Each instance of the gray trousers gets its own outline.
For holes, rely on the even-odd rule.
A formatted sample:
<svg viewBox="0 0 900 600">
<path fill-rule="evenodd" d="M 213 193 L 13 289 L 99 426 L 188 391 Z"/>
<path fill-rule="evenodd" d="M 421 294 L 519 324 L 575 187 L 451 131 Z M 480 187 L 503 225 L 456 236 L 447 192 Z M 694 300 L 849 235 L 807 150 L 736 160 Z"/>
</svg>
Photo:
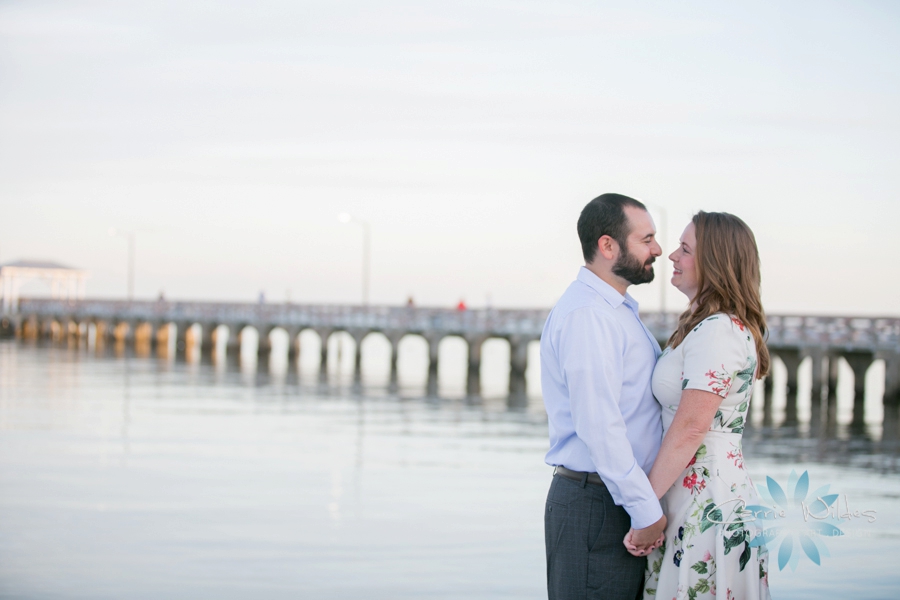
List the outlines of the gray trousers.
<svg viewBox="0 0 900 600">
<path fill-rule="evenodd" d="M 646 558 L 629 555 L 622 542 L 630 527 L 630 517 L 622 507 L 616 505 L 606 486 L 571 480 L 556 474 L 553 478 L 545 506 L 545 533 L 548 591 L 549 600 L 634 600 L 642 594 Z"/>
</svg>

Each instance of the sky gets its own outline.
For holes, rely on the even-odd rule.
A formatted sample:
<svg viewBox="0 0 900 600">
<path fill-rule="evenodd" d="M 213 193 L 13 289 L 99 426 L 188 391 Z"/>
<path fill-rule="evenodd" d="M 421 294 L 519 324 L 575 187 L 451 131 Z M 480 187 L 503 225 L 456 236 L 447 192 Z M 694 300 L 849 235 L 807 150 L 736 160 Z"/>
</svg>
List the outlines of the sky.
<svg viewBox="0 0 900 600">
<path fill-rule="evenodd" d="M 896 250 L 900 201 L 900 6 L 890 2 L 659 2 L 399 1 L 107 2 L 4 1 L 0 7 L 0 261 L 48 259 L 90 270 L 89 297 L 126 296 L 126 240 L 108 235 L 110 228 L 136 231 L 136 296 L 255 302 L 262 290 L 268 301 L 360 303 L 363 229 L 337 218 L 344 211 L 370 223 L 372 303 L 443 306 L 550 307 L 573 280 L 582 261 L 575 225 L 584 203 L 611 190 L 642 199 L 651 207 L 668 255 L 695 210 L 727 211 L 742 217 L 756 234 L 762 259 L 764 305 L 769 313 L 900 315 L 900 255 Z M 682 310 L 686 299 L 668 284 L 669 264 L 664 278 L 630 289 L 644 309 Z M 32 283 L 22 294 L 47 294 L 44 284 Z"/>
</svg>

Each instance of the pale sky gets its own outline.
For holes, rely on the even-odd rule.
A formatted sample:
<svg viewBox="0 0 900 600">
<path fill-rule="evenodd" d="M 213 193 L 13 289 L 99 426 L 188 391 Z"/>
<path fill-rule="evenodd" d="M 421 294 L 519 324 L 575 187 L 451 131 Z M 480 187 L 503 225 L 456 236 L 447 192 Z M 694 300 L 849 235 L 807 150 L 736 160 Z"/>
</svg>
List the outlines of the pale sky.
<svg viewBox="0 0 900 600">
<path fill-rule="evenodd" d="M 463 297 L 471 306 L 551 307 L 582 265 L 575 225 L 580 210 L 589 199 L 609 190 L 631 195 L 667 211 L 666 255 L 696 209 L 733 211 L 755 230 L 762 254 L 764 299 L 768 312 L 900 314 L 900 255 L 896 250 L 900 211 L 900 8 L 893 2 L 687 2 L 683 3 L 517 2 L 297 2 L 91 2 L 0 2 L 0 263 L 25 258 L 54 260 L 90 270 L 89 296 L 123 297 L 126 290 L 125 240 L 108 236 L 109 227 L 137 229 L 137 296 L 255 301 L 261 289 L 273 301 L 322 302 L 360 301 L 361 229 L 336 219 L 345 210 L 368 220 L 372 231 L 372 303 L 399 303 L 412 293 L 418 304 L 451 306 Z M 646 310 L 658 308 L 661 282 L 631 289 Z M 683 308 L 683 296 L 669 288 L 668 308 Z M 47 293 L 36 283 L 22 293 Z"/>
</svg>

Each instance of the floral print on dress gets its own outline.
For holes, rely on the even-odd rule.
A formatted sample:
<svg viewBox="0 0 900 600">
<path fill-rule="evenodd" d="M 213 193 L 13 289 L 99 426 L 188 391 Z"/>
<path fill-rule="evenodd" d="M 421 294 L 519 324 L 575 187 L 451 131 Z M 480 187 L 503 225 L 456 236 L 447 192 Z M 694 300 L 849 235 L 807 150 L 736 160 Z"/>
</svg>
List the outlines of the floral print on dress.
<svg viewBox="0 0 900 600">
<path fill-rule="evenodd" d="M 724 365 L 722 365 L 722 371 L 710 369 L 705 375 L 708 380 L 707 386 L 711 388 L 712 392 L 722 397 L 726 396 L 731 386 L 732 380 L 731 376 L 724 370 Z"/>
<path fill-rule="evenodd" d="M 743 460 L 742 449 L 740 444 L 736 445 L 732 444 L 733 448 L 732 450 L 726 453 L 726 459 L 733 461 L 734 466 L 743 469 Z"/>
<path fill-rule="evenodd" d="M 701 445 L 687 466 L 688 474 L 683 478 L 682 486 L 690 490 L 692 494 L 698 494 L 704 490 L 707 484 L 707 480 L 711 477 L 709 469 L 702 465 L 696 466 L 697 459 L 701 459 L 705 456 L 707 451 L 705 445 Z"/>
</svg>

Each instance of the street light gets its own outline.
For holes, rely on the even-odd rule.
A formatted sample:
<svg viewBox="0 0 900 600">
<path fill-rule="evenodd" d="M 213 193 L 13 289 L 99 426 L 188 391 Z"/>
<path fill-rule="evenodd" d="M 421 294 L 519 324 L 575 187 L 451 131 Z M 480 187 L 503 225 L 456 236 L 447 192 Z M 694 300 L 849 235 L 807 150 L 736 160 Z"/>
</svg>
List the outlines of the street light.
<svg viewBox="0 0 900 600">
<path fill-rule="evenodd" d="M 129 302 L 133 301 L 134 295 L 134 273 L 135 251 L 135 232 L 118 230 L 115 228 L 109 228 L 109 237 L 121 237 L 127 240 L 128 246 L 128 295 L 127 297 Z"/>
<path fill-rule="evenodd" d="M 667 256 L 666 251 L 667 211 L 661 206 L 651 203 L 643 203 L 659 213 L 660 223 L 657 229 L 657 239 L 664 253 L 660 256 L 661 262 L 659 270 L 660 278 L 660 314 L 664 317 L 666 313 L 666 264 Z"/>
<path fill-rule="evenodd" d="M 346 224 L 353 222 L 361 225 L 363 234 L 362 265 L 362 305 L 367 307 L 369 299 L 369 282 L 370 260 L 370 232 L 369 223 L 363 219 L 346 212 L 342 212 L 338 217 L 340 222 Z"/>
</svg>

